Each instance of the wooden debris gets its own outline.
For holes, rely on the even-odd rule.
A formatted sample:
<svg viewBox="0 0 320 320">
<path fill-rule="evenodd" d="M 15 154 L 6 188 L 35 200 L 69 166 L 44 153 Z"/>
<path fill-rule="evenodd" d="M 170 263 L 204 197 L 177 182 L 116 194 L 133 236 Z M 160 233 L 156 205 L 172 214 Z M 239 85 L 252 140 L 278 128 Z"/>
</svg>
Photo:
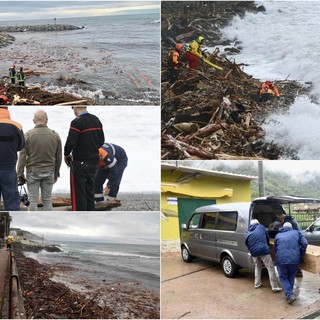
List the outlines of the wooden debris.
<svg viewBox="0 0 320 320">
<path fill-rule="evenodd" d="M 307 94 L 312 86 L 301 86 L 297 81 L 283 80 L 274 81 L 280 92 L 280 99 L 276 99 L 266 102 L 259 102 L 259 91 L 262 83 L 268 79 L 257 80 L 242 70 L 247 65 L 230 58 L 216 50 L 206 58 L 214 64 L 222 67 L 224 71 L 219 71 L 202 64 L 198 70 L 188 70 L 186 58 L 181 54 L 182 65 L 178 79 L 169 86 L 170 78 L 167 61 L 162 60 L 161 83 L 161 100 L 162 140 L 161 159 L 189 159 L 194 156 L 203 159 L 277 159 L 284 156 L 295 160 L 295 151 L 284 148 L 279 148 L 276 143 L 265 142 L 265 133 L 262 126 L 271 113 L 287 110 L 294 101 L 298 94 Z M 207 1 L 204 6 L 202 1 L 163 2 L 162 9 L 162 56 L 166 57 L 177 41 L 182 41 L 186 44 L 196 36 L 201 35 L 206 38 L 206 46 L 211 47 L 233 45 L 221 37 L 220 29 L 227 25 L 234 15 L 244 15 L 247 11 L 258 12 L 263 10 L 252 1 L 242 2 L 230 2 Z"/>
<path fill-rule="evenodd" d="M 20 98 L 20 96 L 18 95 L 14 95 L 14 98 L 12 102 L 12 105 L 40 105 L 40 102 L 33 100 L 24 98 Z"/>
<path fill-rule="evenodd" d="M 56 106 L 71 106 L 77 104 L 82 104 L 88 101 L 86 100 L 76 100 L 78 101 L 74 101 L 66 102 L 53 105 Z"/>
<path fill-rule="evenodd" d="M 88 292 L 81 293 L 70 289 L 63 284 L 58 282 L 54 282 L 50 279 L 57 269 L 65 274 L 73 271 L 73 267 L 61 264 L 53 266 L 38 263 L 36 260 L 25 257 L 19 249 L 14 247 L 14 255 L 16 259 L 21 287 L 24 300 L 24 306 L 26 311 L 27 319 L 136 319 L 160 319 L 160 302 L 159 295 L 151 291 L 140 288 L 134 284 L 119 283 L 112 286 L 104 282 L 98 288 L 88 288 Z"/>
</svg>

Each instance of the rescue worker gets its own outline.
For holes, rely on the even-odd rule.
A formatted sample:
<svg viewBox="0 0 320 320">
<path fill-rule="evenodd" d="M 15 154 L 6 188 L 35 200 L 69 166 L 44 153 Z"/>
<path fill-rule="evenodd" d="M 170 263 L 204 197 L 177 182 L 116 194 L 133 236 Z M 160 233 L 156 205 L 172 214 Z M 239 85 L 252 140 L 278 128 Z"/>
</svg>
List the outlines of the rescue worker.
<svg viewBox="0 0 320 320">
<path fill-rule="evenodd" d="M 275 97 L 278 98 L 280 97 L 279 92 L 277 88 L 270 80 L 267 81 L 261 85 L 259 101 L 262 102 L 271 100 Z"/>
<path fill-rule="evenodd" d="M 87 107 L 81 106 L 74 106 L 72 108 L 76 117 L 71 123 L 66 143 L 65 142 L 64 150 L 65 162 L 70 168 L 70 179 L 71 189 L 72 211 L 94 211 L 94 179 L 99 159 L 99 149 L 104 143 L 104 135 L 102 123 L 100 121 L 95 115 L 88 113 Z"/>
<path fill-rule="evenodd" d="M 24 136 L 21 125 L 10 118 L 10 114 L 8 110 L 8 107 L 0 106 L 0 177 L 0 196 L 2 195 L 4 203 L 4 207 L 6 211 L 19 211 L 20 207 L 20 199 L 18 189 L 18 182 L 16 169 L 17 157 L 18 159 L 17 152 L 23 149 L 25 143 Z"/>
<path fill-rule="evenodd" d="M 99 168 L 97 169 L 95 177 L 95 194 L 96 208 L 105 205 L 103 202 L 104 200 L 104 196 L 108 196 L 107 201 L 107 206 L 120 206 L 121 204 L 120 200 L 117 199 L 117 196 L 124 171 L 127 166 L 128 160 L 125 150 L 121 147 L 117 145 L 110 143 L 106 143 L 99 149 L 99 153 L 100 159 L 98 165 Z M 109 180 L 104 188 L 103 189 L 103 185 L 106 180 Z"/>
<path fill-rule="evenodd" d="M 14 63 L 10 69 L 9 67 L 9 76 L 11 80 L 11 83 L 14 84 L 15 84 L 16 74 L 15 64 Z"/>
<path fill-rule="evenodd" d="M 180 73 L 179 68 L 181 64 L 180 59 L 181 49 L 182 51 L 183 45 L 179 43 L 175 45 L 175 50 L 170 51 L 169 56 L 169 72 L 170 78 L 169 83 L 172 84 L 178 79 L 179 73 Z"/>
<path fill-rule="evenodd" d="M 286 301 L 291 305 L 296 299 L 296 297 L 293 290 L 294 286 L 295 277 L 300 263 L 306 251 L 308 243 L 301 231 L 295 230 L 292 228 L 292 224 L 289 222 L 285 222 L 283 226 L 275 237 L 275 248 L 276 264 L 279 276 L 280 281 L 285 292 Z"/>
<path fill-rule="evenodd" d="M 19 84 L 20 87 L 23 88 L 25 87 L 25 83 L 26 77 L 23 71 L 23 67 L 20 67 L 18 74 L 17 72 L 17 77 Z"/>
<path fill-rule="evenodd" d="M 188 60 L 190 70 L 191 69 L 198 69 L 200 63 L 203 58 L 204 58 L 202 50 L 202 45 L 205 39 L 203 36 L 199 36 L 196 40 L 191 41 L 189 45 L 185 54 L 187 60 Z"/>
</svg>

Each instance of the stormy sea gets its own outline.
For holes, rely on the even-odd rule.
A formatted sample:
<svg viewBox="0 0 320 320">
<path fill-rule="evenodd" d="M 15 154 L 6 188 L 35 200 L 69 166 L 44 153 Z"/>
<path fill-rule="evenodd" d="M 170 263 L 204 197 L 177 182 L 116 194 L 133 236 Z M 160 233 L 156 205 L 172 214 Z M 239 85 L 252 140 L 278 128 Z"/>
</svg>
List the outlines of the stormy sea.
<svg viewBox="0 0 320 320">
<path fill-rule="evenodd" d="M 268 141 L 274 141 L 280 146 L 287 147 L 296 151 L 297 159 L 320 159 L 320 147 L 319 143 L 320 137 L 319 123 L 320 117 L 320 75 L 318 71 L 320 66 L 320 35 L 318 31 L 320 24 L 318 15 L 320 11 L 320 2 L 314 1 L 256 1 L 257 5 L 262 5 L 266 8 L 265 12 L 256 14 L 248 12 L 243 19 L 235 17 L 231 25 L 222 30 L 224 37 L 235 41 L 240 41 L 241 53 L 233 57 L 238 62 L 249 64 L 243 70 L 262 81 L 269 80 L 296 80 L 306 87 L 312 85 L 312 90 L 310 96 L 299 96 L 289 110 L 279 114 L 272 114 L 263 126 Z"/>
<path fill-rule="evenodd" d="M 91 288 L 95 289 L 102 285 L 110 286 L 114 286 L 120 283 L 137 285 L 156 292 L 160 291 L 160 251 L 159 246 L 155 245 L 122 244 L 118 243 L 78 242 L 73 241 L 62 241 L 58 246 L 64 251 L 55 253 L 42 250 L 40 253 L 28 252 L 23 253 L 28 257 L 36 260 L 42 264 L 48 264 L 54 267 L 55 271 L 52 280 L 64 283 L 72 289 L 79 291 L 86 291 Z"/>
<path fill-rule="evenodd" d="M 13 44 L 0 50 L 0 58 L 2 62 L 0 68 L 1 75 L 8 75 L 8 68 L 13 64 L 40 73 L 27 78 L 27 86 L 40 85 L 46 90 L 52 92 L 66 92 L 77 96 L 91 99 L 98 105 L 159 105 L 160 97 L 160 61 L 159 57 L 160 47 L 160 19 L 159 14 L 138 14 L 133 15 L 76 18 L 51 20 L 0 21 L 0 26 L 21 25 L 29 25 L 66 24 L 82 27 L 82 29 L 71 31 L 47 32 L 19 32 L 11 33 L 16 39 Z"/>
<path fill-rule="evenodd" d="M 128 157 L 128 165 L 124 172 L 121 183 L 120 192 L 143 192 L 158 191 L 160 183 L 159 163 L 160 153 L 160 117 L 158 107 L 143 106 L 139 107 L 123 106 L 116 106 L 112 107 L 90 106 L 87 111 L 98 117 L 102 123 L 104 129 L 105 141 L 116 144 L 124 148 Z M 15 106 L 9 108 L 11 118 L 21 124 L 24 132 L 34 128 L 33 118 L 34 114 L 37 110 L 43 110 L 47 112 L 48 118 L 48 127 L 56 131 L 59 135 L 61 139 L 63 148 L 66 141 L 71 122 L 75 117 L 73 110 L 69 107 L 53 107 Z M 69 169 L 63 161 L 60 170 L 60 177 L 53 187 L 53 194 L 69 194 L 70 187 L 69 174 Z"/>
</svg>

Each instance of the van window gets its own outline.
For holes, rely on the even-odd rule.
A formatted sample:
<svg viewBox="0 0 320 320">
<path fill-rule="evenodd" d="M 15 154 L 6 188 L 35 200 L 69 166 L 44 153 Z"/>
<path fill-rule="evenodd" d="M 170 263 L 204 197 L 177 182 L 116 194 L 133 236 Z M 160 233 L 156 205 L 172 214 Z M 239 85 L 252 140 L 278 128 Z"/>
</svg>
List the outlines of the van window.
<svg viewBox="0 0 320 320">
<path fill-rule="evenodd" d="M 202 224 L 202 228 L 207 229 L 215 229 L 215 225 L 216 219 L 217 214 L 215 213 L 204 213 L 203 216 Z"/>
<path fill-rule="evenodd" d="M 217 220 L 216 229 L 219 230 L 235 231 L 237 226 L 237 221 L 238 213 L 234 211 L 232 212 L 219 212 L 218 218 Z"/>
<path fill-rule="evenodd" d="M 194 229 L 199 228 L 199 225 L 201 214 L 195 214 L 191 219 L 189 223 L 189 227 L 190 229 Z"/>
</svg>

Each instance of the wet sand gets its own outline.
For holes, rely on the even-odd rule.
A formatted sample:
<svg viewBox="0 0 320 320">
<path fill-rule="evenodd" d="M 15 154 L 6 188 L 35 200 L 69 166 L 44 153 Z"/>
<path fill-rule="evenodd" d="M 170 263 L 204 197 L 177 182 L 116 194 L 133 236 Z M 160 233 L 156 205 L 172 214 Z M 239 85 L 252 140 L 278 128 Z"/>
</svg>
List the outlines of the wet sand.
<svg viewBox="0 0 320 320">
<path fill-rule="evenodd" d="M 67 318 L 108 319 L 156 319 L 160 318 L 160 300 L 159 293 L 149 290 L 142 289 L 137 283 L 121 283 L 107 284 L 102 281 L 100 286 L 93 286 L 89 283 L 84 282 L 82 286 L 74 285 L 70 285 L 70 280 L 67 275 L 74 270 L 68 266 L 61 266 L 57 265 L 53 267 L 44 264 L 40 264 L 35 260 L 25 257 L 21 251 L 14 249 L 14 253 L 17 258 L 17 263 L 25 305 L 27 318 L 36 318 L 40 319 L 57 318 L 63 319 Z M 59 274 L 58 278 L 59 282 L 52 281 L 55 274 Z M 64 282 L 63 277 L 69 283 L 69 287 L 59 281 Z"/>
</svg>

